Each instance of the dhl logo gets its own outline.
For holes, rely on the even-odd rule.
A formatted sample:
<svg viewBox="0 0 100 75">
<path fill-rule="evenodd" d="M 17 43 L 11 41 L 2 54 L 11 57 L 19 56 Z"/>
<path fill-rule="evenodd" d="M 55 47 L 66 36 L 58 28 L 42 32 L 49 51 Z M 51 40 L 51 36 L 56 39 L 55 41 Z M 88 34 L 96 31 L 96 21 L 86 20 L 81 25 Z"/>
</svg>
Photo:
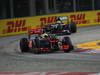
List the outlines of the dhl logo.
<svg viewBox="0 0 100 75">
<path fill-rule="evenodd" d="M 89 24 L 89 20 L 86 20 L 86 14 L 84 13 L 82 14 L 76 14 L 70 15 L 70 18 L 72 22 L 76 22 L 76 24 Z"/>
<path fill-rule="evenodd" d="M 3 30 L 3 33 L 10 33 L 15 32 L 26 31 L 28 28 L 24 25 L 26 25 L 26 20 L 17 20 L 15 21 L 8 21 L 6 24 L 7 28 Z"/>
<path fill-rule="evenodd" d="M 85 20 L 86 15 L 84 14 L 74 14 L 70 16 L 71 20 Z"/>
<path fill-rule="evenodd" d="M 49 17 L 44 17 L 40 18 L 40 22 L 41 22 L 40 26 L 46 25 L 49 24 L 57 22 L 56 21 L 57 16 L 51 16 Z"/>
<path fill-rule="evenodd" d="M 99 22 L 100 22 L 100 12 L 98 12 L 97 15 L 97 19 L 94 21 Z"/>
<path fill-rule="evenodd" d="M 72 21 L 77 23 L 78 24 L 88 24 L 89 22 L 89 20 L 86 20 L 86 14 L 84 13 L 82 14 L 73 14 L 69 16 L 69 19 Z M 57 16 L 52 16 L 48 17 L 44 17 L 40 18 L 40 26 L 51 24 L 56 22 L 56 20 Z M 67 20 L 66 19 L 66 21 L 67 21 Z"/>
</svg>

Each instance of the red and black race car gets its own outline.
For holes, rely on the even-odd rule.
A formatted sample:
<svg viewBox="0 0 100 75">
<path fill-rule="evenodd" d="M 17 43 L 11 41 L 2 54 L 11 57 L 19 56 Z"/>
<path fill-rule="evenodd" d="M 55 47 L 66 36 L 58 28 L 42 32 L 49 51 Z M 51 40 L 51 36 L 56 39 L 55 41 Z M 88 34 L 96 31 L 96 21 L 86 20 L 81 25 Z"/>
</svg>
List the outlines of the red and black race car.
<svg viewBox="0 0 100 75">
<path fill-rule="evenodd" d="M 44 53 L 48 53 L 52 52 L 59 51 L 69 52 L 74 49 L 74 46 L 73 46 L 71 41 L 69 37 L 62 37 L 62 39 L 58 38 L 60 37 L 55 35 L 57 34 L 50 34 L 44 33 L 44 29 L 40 28 L 38 29 L 33 29 L 29 30 L 28 34 L 28 38 L 22 38 L 20 41 L 20 46 L 21 52 L 31 52 L 37 54 Z"/>
<path fill-rule="evenodd" d="M 72 33 L 76 33 L 77 29 L 76 28 L 76 24 L 73 22 L 66 24 L 62 23 L 62 20 L 67 19 L 68 22 L 68 17 L 58 17 L 57 22 L 54 24 L 47 25 L 43 27 L 35 29 L 30 29 L 28 32 L 28 38 L 22 38 L 20 41 L 20 46 L 21 52 L 26 52 L 41 53 L 45 53 L 59 51 L 69 52 L 74 49 L 74 46 L 73 46 L 71 41 L 69 37 L 65 35 L 68 35 Z"/>
</svg>

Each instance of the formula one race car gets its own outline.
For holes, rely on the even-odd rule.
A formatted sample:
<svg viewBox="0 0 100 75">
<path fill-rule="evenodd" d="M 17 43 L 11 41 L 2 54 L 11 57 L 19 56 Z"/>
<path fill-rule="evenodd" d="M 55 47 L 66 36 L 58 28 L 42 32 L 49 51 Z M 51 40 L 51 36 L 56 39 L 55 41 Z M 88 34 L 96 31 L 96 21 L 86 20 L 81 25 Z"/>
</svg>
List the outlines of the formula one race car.
<svg viewBox="0 0 100 75">
<path fill-rule="evenodd" d="M 59 51 L 69 52 L 73 50 L 74 48 L 74 46 L 73 46 L 71 41 L 69 37 L 65 35 L 70 35 L 72 33 L 76 33 L 77 29 L 76 24 L 73 22 L 69 23 L 69 21 L 68 17 L 57 17 L 56 22 L 55 24 L 50 24 L 40 28 L 34 29 L 30 29 L 28 32 L 28 38 L 22 38 L 20 41 L 20 46 L 21 52 L 29 52 L 38 53 L 36 54 L 41 53 L 45 53 Z M 62 23 L 62 20 L 67 20 L 67 24 Z"/>
<path fill-rule="evenodd" d="M 69 52 L 74 49 L 74 46 L 73 46 L 71 41 L 69 37 L 65 36 L 63 37 L 59 36 L 63 39 L 58 38 L 60 37 L 55 34 L 49 34 L 45 33 L 43 28 L 39 28 L 41 29 L 32 29 L 28 31 L 28 38 L 22 38 L 20 41 L 20 46 L 21 52 L 32 52 L 36 54 L 44 53 L 48 53 L 52 52 L 59 51 Z"/>
<path fill-rule="evenodd" d="M 76 33 L 77 31 L 76 23 L 74 22 L 69 22 L 69 18 L 66 16 L 64 17 L 57 17 L 56 22 L 55 24 L 49 24 L 44 26 L 45 32 L 49 32 L 53 34 L 57 34 L 60 35 L 58 34 L 63 35 L 68 35 L 72 33 Z M 66 24 L 61 21 L 65 20 L 66 22 Z"/>
</svg>

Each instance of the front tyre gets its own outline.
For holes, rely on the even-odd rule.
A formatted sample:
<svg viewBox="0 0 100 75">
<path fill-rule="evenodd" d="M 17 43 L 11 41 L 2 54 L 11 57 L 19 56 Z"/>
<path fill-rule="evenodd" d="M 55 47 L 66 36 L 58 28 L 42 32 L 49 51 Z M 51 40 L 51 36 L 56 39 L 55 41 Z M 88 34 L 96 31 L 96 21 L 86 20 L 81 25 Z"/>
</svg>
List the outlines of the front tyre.
<svg viewBox="0 0 100 75">
<path fill-rule="evenodd" d="M 21 52 L 29 52 L 28 42 L 27 38 L 22 38 L 20 41 L 20 46 Z"/>
<path fill-rule="evenodd" d="M 74 48 L 74 46 L 73 46 L 71 41 L 69 37 L 64 37 L 64 39 L 62 41 L 62 45 L 66 45 L 70 47 L 69 48 L 63 51 L 67 53 L 73 50 Z"/>
</svg>

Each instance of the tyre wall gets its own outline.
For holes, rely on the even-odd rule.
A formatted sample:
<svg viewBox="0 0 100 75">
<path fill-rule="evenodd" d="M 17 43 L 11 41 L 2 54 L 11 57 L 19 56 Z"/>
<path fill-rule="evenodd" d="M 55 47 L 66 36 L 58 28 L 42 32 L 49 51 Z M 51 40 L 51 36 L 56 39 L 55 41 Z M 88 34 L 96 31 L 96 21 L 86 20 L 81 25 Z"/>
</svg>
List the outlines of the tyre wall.
<svg viewBox="0 0 100 75">
<path fill-rule="evenodd" d="M 33 28 L 39 28 L 43 26 L 48 24 L 55 23 L 57 15 L 58 16 L 64 17 L 67 16 L 69 17 L 69 21 L 73 21 L 77 23 L 77 27 L 89 26 L 98 25 L 100 24 L 100 11 L 88 11 L 86 12 L 80 12 L 66 13 L 57 14 L 47 15 L 40 16 L 28 17 L 20 18 L 8 19 L 0 20 L 0 36 L 16 35 L 18 34 L 27 33 L 27 30 L 32 27 Z M 64 20 L 64 24 L 66 21 L 67 20 Z"/>
</svg>

